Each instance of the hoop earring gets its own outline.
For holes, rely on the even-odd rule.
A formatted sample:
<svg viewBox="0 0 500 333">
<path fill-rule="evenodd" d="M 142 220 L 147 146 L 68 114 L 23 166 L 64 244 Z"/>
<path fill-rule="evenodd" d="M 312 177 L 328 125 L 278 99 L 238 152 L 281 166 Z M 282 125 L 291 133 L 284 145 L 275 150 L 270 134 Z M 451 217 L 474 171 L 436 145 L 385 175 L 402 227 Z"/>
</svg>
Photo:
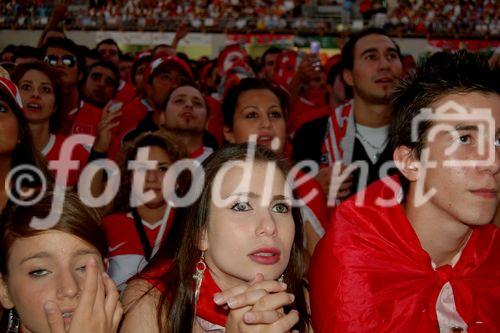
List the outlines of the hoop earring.
<svg viewBox="0 0 500 333">
<path fill-rule="evenodd" d="M 21 322 L 20 324 L 20 319 L 16 316 L 15 311 L 14 309 L 10 309 L 8 315 L 8 319 L 7 332 L 10 333 L 18 333 L 20 330 Z"/>
<path fill-rule="evenodd" d="M 194 313 L 196 317 L 197 309 L 197 305 L 200 293 L 203 277 L 207 266 L 205 260 L 204 251 L 202 251 L 202 253 L 198 261 L 195 266 L 195 274 L 193 274 L 193 278 L 195 281 L 196 286 L 195 288 L 193 304 L 194 304 Z"/>
</svg>

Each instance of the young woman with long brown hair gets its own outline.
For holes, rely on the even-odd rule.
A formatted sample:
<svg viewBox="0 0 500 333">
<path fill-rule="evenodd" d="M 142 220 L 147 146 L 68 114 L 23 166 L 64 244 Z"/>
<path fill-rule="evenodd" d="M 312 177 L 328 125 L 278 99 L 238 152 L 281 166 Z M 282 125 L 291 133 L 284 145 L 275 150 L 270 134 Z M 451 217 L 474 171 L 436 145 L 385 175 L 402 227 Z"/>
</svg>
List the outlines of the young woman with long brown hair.
<svg viewBox="0 0 500 333">
<path fill-rule="evenodd" d="M 292 206 L 293 198 L 290 184 L 287 179 L 287 165 L 272 152 L 260 146 L 250 150 L 246 145 L 233 145 L 217 151 L 203 163 L 205 184 L 196 183 L 197 176 L 193 187 L 201 189 L 201 194 L 191 206 L 179 210 L 169 237 L 156 257 L 139 277 L 129 283 L 124 295 L 124 303 L 128 310 L 120 332 L 167 332 L 171 333 L 212 331 L 217 332 L 288 332 L 293 329 L 308 332 L 309 320 L 302 241 L 302 229 L 300 213 Z M 269 178 L 268 168 L 275 170 Z M 247 159 L 249 150 L 254 155 Z M 246 186 L 237 186 L 242 180 Z M 251 170 L 245 176 L 245 169 Z"/>
</svg>

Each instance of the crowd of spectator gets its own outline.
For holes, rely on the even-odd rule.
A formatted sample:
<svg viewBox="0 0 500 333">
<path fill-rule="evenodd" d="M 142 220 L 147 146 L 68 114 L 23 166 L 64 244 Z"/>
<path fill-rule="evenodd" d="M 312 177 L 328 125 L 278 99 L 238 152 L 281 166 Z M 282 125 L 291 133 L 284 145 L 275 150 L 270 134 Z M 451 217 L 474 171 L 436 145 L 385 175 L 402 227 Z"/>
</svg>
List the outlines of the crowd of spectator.
<svg viewBox="0 0 500 333">
<path fill-rule="evenodd" d="M 333 32 L 359 28 L 361 22 L 366 26 L 380 27 L 399 35 L 432 35 L 495 36 L 500 34 L 500 10 L 497 0 L 447 0 L 441 1 L 419 0 L 403 0 L 388 8 L 385 0 L 349 0 L 331 2 L 330 5 L 336 6 L 340 16 L 332 17 L 320 15 L 321 11 L 316 7 L 325 3 L 308 0 L 197 0 L 179 2 L 170 0 L 150 1 L 128 0 L 95 0 L 72 7 L 65 16 L 65 24 L 74 29 L 149 30 L 174 30 L 182 22 L 190 25 L 192 31 L 207 31 L 211 32 L 230 31 L 262 31 L 281 32 L 285 31 L 318 32 Z M 26 1 L 11 0 L 0 3 L 0 25 L 6 27 L 24 28 L 29 27 L 34 28 L 43 27 L 48 22 L 53 6 L 50 2 L 35 0 Z"/>
<path fill-rule="evenodd" d="M 398 5 L 388 12 L 381 6 L 381 1 L 363 0 L 359 6 L 364 20 L 369 21 L 375 26 L 406 33 L 414 33 L 418 35 L 425 35 L 429 34 L 440 35 L 444 34 L 451 35 L 485 35 L 498 36 L 500 32 L 500 10 L 498 2 L 493 0 L 450 0 L 444 1 L 414 0 L 398 1 Z"/>
</svg>

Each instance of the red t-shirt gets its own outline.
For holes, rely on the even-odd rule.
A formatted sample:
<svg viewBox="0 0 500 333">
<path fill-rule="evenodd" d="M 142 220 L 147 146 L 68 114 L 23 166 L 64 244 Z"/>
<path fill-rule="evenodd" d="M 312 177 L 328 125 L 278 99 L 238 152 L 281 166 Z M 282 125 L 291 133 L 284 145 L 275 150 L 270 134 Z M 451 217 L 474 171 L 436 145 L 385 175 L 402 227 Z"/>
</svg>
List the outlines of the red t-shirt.
<svg viewBox="0 0 500 333">
<path fill-rule="evenodd" d="M 70 170 L 67 183 L 63 185 L 69 186 L 73 186 L 77 185 L 79 177 L 82 171 L 85 167 L 87 163 L 89 152 L 83 145 L 76 145 L 72 151 L 71 156 L 71 160 L 79 161 L 79 168 L 76 170 Z M 43 148 L 41 152 L 47 162 L 59 160 L 62 146 L 66 138 L 68 137 L 61 134 L 51 134 L 49 141 L 45 147 Z M 56 176 L 54 169 L 50 171 Z"/>
<path fill-rule="evenodd" d="M 292 137 L 295 132 L 298 129 L 304 124 L 313 120 L 330 114 L 330 110 L 328 105 L 325 100 L 325 92 L 320 91 L 315 93 L 310 93 L 304 97 L 300 97 L 293 106 L 288 120 L 288 132 Z"/>
<path fill-rule="evenodd" d="M 114 100 L 125 103 L 128 103 L 132 101 L 136 96 L 136 91 L 135 87 L 131 84 L 122 80 L 120 80 L 120 84 Z"/>
<path fill-rule="evenodd" d="M 120 213 L 107 216 L 102 220 L 102 224 L 105 231 L 109 246 L 109 261 L 110 259 L 109 273 L 112 278 L 120 288 L 124 287 L 124 283 L 142 270 L 147 263 L 143 246 L 133 218 L 131 213 L 127 214 Z M 142 220 L 143 225 L 154 255 L 158 249 L 158 247 L 166 238 L 171 228 L 174 215 L 174 209 L 169 207 L 165 218 L 152 225 Z"/>
<path fill-rule="evenodd" d="M 84 101 L 81 101 L 79 109 L 74 112 L 69 114 L 68 117 L 72 124 L 70 134 L 88 134 L 96 137 L 97 131 L 97 126 L 99 122 L 101 115 L 101 110 Z"/>
<path fill-rule="evenodd" d="M 118 120 L 120 123 L 113 132 L 113 137 L 110 148 L 109 147 L 108 157 L 113 159 L 116 158 L 122 147 L 122 143 L 125 136 L 136 128 L 138 124 L 148 113 L 153 111 L 153 108 L 146 99 L 136 98 L 131 101 L 123 105 L 119 111 L 122 112 L 122 116 Z"/>
</svg>

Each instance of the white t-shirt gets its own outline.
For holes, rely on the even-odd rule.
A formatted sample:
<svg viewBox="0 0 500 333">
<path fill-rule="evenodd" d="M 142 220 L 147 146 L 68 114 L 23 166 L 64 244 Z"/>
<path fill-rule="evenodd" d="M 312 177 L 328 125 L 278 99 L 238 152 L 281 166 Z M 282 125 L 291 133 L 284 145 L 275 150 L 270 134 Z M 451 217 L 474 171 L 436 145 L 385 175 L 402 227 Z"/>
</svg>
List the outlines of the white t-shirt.
<svg viewBox="0 0 500 333">
<path fill-rule="evenodd" d="M 356 136 L 362 144 L 372 163 L 375 164 L 388 143 L 388 137 L 389 125 L 374 128 L 356 124 Z"/>
</svg>

